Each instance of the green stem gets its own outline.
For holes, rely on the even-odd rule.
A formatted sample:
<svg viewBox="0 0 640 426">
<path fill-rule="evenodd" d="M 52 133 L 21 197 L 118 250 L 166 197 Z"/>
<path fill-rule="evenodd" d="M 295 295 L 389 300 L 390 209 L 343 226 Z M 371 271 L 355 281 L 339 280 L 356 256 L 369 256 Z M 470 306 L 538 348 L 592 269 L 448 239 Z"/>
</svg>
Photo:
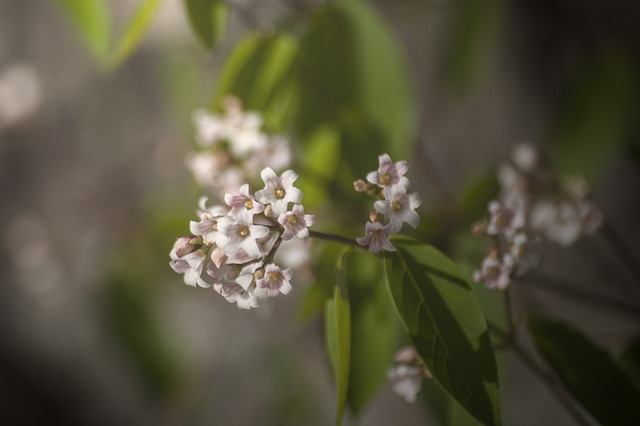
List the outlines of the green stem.
<svg viewBox="0 0 640 426">
<path fill-rule="evenodd" d="M 527 352 L 519 345 L 513 337 L 494 324 L 487 320 L 487 324 L 490 331 L 502 339 L 507 346 L 557 397 L 559 401 L 567 410 L 578 424 L 585 426 L 589 426 L 592 424 L 577 407 L 575 403 L 564 391 L 561 384 L 548 372 Z"/>
<path fill-rule="evenodd" d="M 353 246 L 353 247 L 362 248 L 364 249 L 366 247 L 361 246 L 353 239 L 347 238 L 339 235 L 331 234 L 315 231 L 310 230 L 309 232 L 310 236 L 315 238 L 322 239 L 327 241 L 336 242 Z"/>
</svg>

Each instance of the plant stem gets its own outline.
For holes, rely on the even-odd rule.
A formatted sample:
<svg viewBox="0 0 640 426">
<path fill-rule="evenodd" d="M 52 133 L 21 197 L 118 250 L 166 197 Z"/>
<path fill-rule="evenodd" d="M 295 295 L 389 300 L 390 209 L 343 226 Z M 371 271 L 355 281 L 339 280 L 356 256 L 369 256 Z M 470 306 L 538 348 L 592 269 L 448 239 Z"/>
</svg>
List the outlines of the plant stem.
<svg viewBox="0 0 640 426">
<path fill-rule="evenodd" d="M 512 336 L 487 320 L 487 324 L 490 331 L 502 339 L 510 350 L 553 392 L 560 402 L 572 416 L 577 423 L 584 426 L 589 426 L 592 424 L 577 407 L 574 401 L 566 394 L 561 385 L 554 376 L 549 373 L 528 353 L 522 348 Z"/>
<path fill-rule="evenodd" d="M 354 239 L 347 238 L 339 235 L 331 234 L 316 231 L 308 230 L 311 237 L 317 238 L 329 241 L 336 242 L 349 245 L 360 248 L 365 248 L 365 247 L 358 245 Z"/>
<path fill-rule="evenodd" d="M 578 299 L 584 302 L 604 308 L 619 313 L 623 313 L 640 321 L 640 309 L 635 305 L 625 300 L 612 297 L 608 294 L 591 291 L 577 285 L 555 278 L 546 275 L 532 270 L 527 277 L 519 279 L 520 283 L 531 289 L 541 289 L 554 292 L 574 300 Z"/>
</svg>

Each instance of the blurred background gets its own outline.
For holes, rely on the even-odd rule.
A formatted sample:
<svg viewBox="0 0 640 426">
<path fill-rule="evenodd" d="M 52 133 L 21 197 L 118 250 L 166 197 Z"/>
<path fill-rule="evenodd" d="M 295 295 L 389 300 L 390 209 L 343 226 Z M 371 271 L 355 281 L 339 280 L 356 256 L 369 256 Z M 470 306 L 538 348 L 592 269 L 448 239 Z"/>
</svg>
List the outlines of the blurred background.
<svg viewBox="0 0 640 426">
<path fill-rule="evenodd" d="M 324 349 L 322 319 L 300 320 L 298 314 L 308 283 L 302 282 L 289 297 L 279 298 L 275 308 L 243 312 L 210 291 L 188 287 L 168 266 L 168 254 L 176 237 L 188 233 L 188 221 L 194 218 L 199 191 L 182 161 L 192 144 L 191 111 L 210 103 L 211 87 L 235 41 L 254 26 L 268 32 L 285 25 L 298 32 L 321 1 L 287 0 L 237 1 L 243 12 L 232 15 L 225 38 L 213 55 L 201 47 L 191 31 L 181 0 L 164 0 L 143 44 L 120 68 L 107 72 L 100 69 L 75 34 L 57 2 L 3 0 L 0 4 L 0 421 L 4 424 L 141 424 L 332 425 L 335 393 Z M 514 288 L 516 307 L 538 309 L 569 319 L 598 342 L 618 353 L 638 336 L 639 284 L 628 264 L 639 266 L 640 158 L 640 5 L 627 1 L 376 0 L 368 2 L 389 27 L 408 66 L 409 86 L 415 95 L 417 130 L 410 160 L 413 186 L 422 196 L 423 236 L 447 249 L 469 228 L 463 221 L 447 221 L 468 188 L 494 172 L 496 164 L 506 161 L 515 142 L 530 141 L 543 149 L 561 172 L 582 173 L 591 183 L 593 198 L 603 211 L 616 243 L 600 234 L 569 249 L 546 245 L 544 271 L 628 302 L 625 309 L 525 285 Z M 571 424 L 572 420 L 531 373 L 505 355 L 501 359 L 504 424 Z M 385 386 L 358 419 L 348 418 L 345 423 L 368 425 L 435 423 L 429 408 L 405 403 Z M 132 0 L 109 1 L 115 27 L 123 25 L 139 2 Z M 473 249 L 467 269 L 471 273 L 481 259 Z M 479 293 L 491 306 L 494 296 Z M 375 163 L 365 163 L 363 170 L 373 170 Z"/>
</svg>

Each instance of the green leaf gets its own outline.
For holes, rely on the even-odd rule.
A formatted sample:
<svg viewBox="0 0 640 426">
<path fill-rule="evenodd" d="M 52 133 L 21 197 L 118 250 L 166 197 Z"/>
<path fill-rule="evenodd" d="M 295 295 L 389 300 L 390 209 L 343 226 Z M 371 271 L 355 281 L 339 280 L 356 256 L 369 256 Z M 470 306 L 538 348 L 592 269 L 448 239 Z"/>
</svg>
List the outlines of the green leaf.
<svg viewBox="0 0 640 426">
<path fill-rule="evenodd" d="M 329 123 L 336 126 L 341 130 L 344 159 L 357 176 L 366 173 L 377 163 L 377 155 L 386 152 L 397 158 L 405 157 L 409 152 L 415 137 L 417 117 L 417 107 L 406 61 L 391 32 L 369 5 L 357 0 L 346 0 L 332 3 L 318 12 L 304 38 L 296 66 L 296 81 L 300 92 L 298 110 L 297 129 L 304 138 L 320 125 Z"/>
<path fill-rule="evenodd" d="M 121 65 L 128 56 L 138 47 L 152 22 L 161 3 L 161 0 L 143 0 L 130 20 L 124 32 L 111 55 L 107 64 L 108 68 L 114 69 Z"/>
<path fill-rule="evenodd" d="M 66 15 L 77 34 L 93 56 L 101 63 L 107 58 L 110 47 L 110 20 L 107 6 L 105 0 L 58 0 L 58 3 Z"/>
<path fill-rule="evenodd" d="M 610 354 L 590 340 L 578 330 L 563 322 L 535 314 L 530 314 L 527 319 L 528 328 L 541 355 L 562 381 L 570 393 L 600 422 L 605 425 L 640 424 L 640 411 L 639 406 L 640 394 L 625 374 L 614 362 Z"/>
<path fill-rule="evenodd" d="M 305 207 L 311 211 L 320 208 L 327 200 L 331 183 L 335 176 L 340 157 L 340 135 L 337 129 L 332 126 L 327 125 L 325 126 L 319 126 L 304 142 L 305 149 L 303 157 L 305 164 L 304 170 L 298 183 L 299 188 L 303 191 L 305 198 Z"/>
<path fill-rule="evenodd" d="M 395 238 L 393 242 L 398 251 L 385 253 L 386 274 L 394 301 L 416 348 L 434 377 L 463 407 L 484 424 L 493 425 L 500 424 L 498 377 L 495 357 L 484 317 L 467 282 L 449 259 L 433 247 L 408 238 Z"/>
<path fill-rule="evenodd" d="M 555 126 L 550 152 L 555 164 L 560 171 L 567 173 L 584 173 L 592 181 L 597 179 L 611 160 L 618 154 L 629 140 L 637 124 L 637 118 L 640 111 L 640 81 L 637 64 L 630 53 L 621 47 L 613 45 L 606 45 L 595 51 L 592 56 L 579 66 L 567 92 Z"/>
<path fill-rule="evenodd" d="M 298 316 L 300 321 L 304 322 L 313 316 L 320 313 L 325 309 L 327 301 L 334 297 L 336 281 L 336 267 L 337 261 L 341 252 L 342 246 L 336 243 L 332 243 L 324 242 L 320 252 L 315 263 L 315 279 L 311 287 L 308 289 Z"/>
<path fill-rule="evenodd" d="M 290 76 L 291 68 L 298 49 L 298 41 L 293 35 L 282 32 L 267 37 L 256 34 L 247 35 L 239 41 L 230 55 L 226 60 L 216 87 L 213 108 L 217 107 L 226 95 L 234 95 L 241 99 L 246 108 L 260 111 L 265 115 L 266 125 L 272 125 L 279 120 L 272 117 L 275 108 L 277 117 L 283 104 L 287 104 L 293 93 L 290 88 L 292 84 Z"/>
<path fill-rule="evenodd" d="M 327 302 L 325 313 L 325 328 L 327 347 L 337 386 L 337 403 L 336 424 L 340 426 L 345 410 L 349 384 L 349 372 L 351 352 L 351 326 L 350 309 L 348 289 L 346 279 L 345 258 L 348 254 L 348 251 L 341 256 L 338 271 L 338 275 L 333 298 Z"/>
<path fill-rule="evenodd" d="M 348 403 L 351 410 L 356 415 L 361 412 L 377 393 L 381 385 L 386 383 L 386 370 L 391 365 L 394 353 L 397 348 L 397 318 L 388 293 L 380 259 L 363 251 L 350 253 L 347 262 L 347 274 L 351 312 L 351 359 L 349 372 Z"/>
<path fill-rule="evenodd" d="M 223 0 L 185 0 L 185 3 L 192 28 L 199 39 L 203 43 L 210 49 L 214 48 L 219 40 L 223 37 L 227 24 L 229 13 L 227 3 Z"/>
</svg>

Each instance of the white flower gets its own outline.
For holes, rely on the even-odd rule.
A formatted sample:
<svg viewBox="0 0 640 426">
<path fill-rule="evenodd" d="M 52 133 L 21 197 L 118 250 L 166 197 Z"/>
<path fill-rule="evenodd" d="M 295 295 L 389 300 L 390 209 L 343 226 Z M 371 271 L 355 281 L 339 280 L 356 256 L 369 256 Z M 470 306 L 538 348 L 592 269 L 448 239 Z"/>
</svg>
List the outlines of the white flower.
<svg viewBox="0 0 640 426">
<path fill-rule="evenodd" d="M 536 203 L 533 207 L 530 214 L 530 222 L 532 229 L 540 233 L 548 240 L 564 246 L 568 246 L 575 242 L 581 236 L 582 230 L 582 225 L 580 213 L 576 207 L 571 203 L 567 201 L 563 201 L 555 202 L 547 200 L 543 200 Z"/>
<path fill-rule="evenodd" d="M 368 181 L 383 188 L 387 191 L 392 187 L 399 185 L 405 188 L 405 189 L 409 187 L 409 180 L 404 175 L 408 170 L 408 165 L 406 161 L 400 161 L 394 164 L 388 154 L 379 155 L 379 167 L 377 171 L 370 172 L 367 176 Z"/>
<path fill-rule="evenodd" d="M 218 244 L 225 254 L 229 256 L 234 255 L 238 250 L 242 249 L 250 258 L 255 259 L 261 254 L 256 240 L 265 236 L 270 232 L 267 227 L 259 225 L 254 225 L 252 220 L 253 214 L 247 210 L 242 210 L 238 212 L 233 220 L 218 221 L 218 230 L 223 236 L 227 237 L 227 241 L 222 241 Z"/>
<path fill-rule="evenodd" d="M 414 210 L 422 204 L 418 193 L 406 194 L 406 188 L 402 185 L 395 185 L 389 191 L 385 191 L 386 200 L 379 200 L 374 203 L 374 208 L 379 212 L 390 218 L 391 232 L 394 234 L 399 232 L 404 221 L 414 228 L 418 226 L 420 219 L 419 215 Z"/>
<path fill-rule="evenodd" d="M 171 268 L 177 273 L 184 274 L 184 280 L 185 284 L 195 287 L 198 285 L 202 287 L 211 287 L 208 283 L 202 279 L 202 274 L 206 260 L 206 252 L 200 248 L 201 245 L 199 239 L 195 237 L 180 237 L 176 242 L 170 254 L 171 259 L 170 264 Z"/>
<path fill-rule="evenodd" d="M 397 351 L 394 357 L 394 361 L 398 364 L 387 371 L 387 377 L 391 382 L 393 391 L 398 395 L 404 398 L 407 402 L 411 403 L 415 402 L 417 393 L 421 390 L 422 386 L 424 380 L 431 377 L 430 372 L 424 364 L 413 346 L 406 346 Z"/>
<path fill-rule="evenodd" d="M 289 142 L 286 138 L 279 136 L 270 136 L 265 144 L 254 150 L 252 154 L 247 160 L 247 167 L 251 170 L 261 170 L 265 167 L 268 166 L 275 170 L 281 170 L 290 166 L 292 159 L 292 154 Z"/>
<path fill-rule="evenodd" d="M 274 297 L 281 293 L 285 295 L 289 293 L 292 289 L 290 282 L 293 275 L 291 269 L 287 269 L 283 270 L 273 263 L 268 263 L 264 269 L 263 276 L 256 280 L 256 287 L 254 294 L 258 297 Z"/>
<path fill-rule="evenodd" d="M 228 127 L 225 119 L 217 115 L 211 113 L 203 109 L 198 109 L 193 112 L 192 118 L 196 131 L 196 140 L 201 146 L 206 147 L 211 146 L 219 141 L 226 139 L 228 132 Z"/>
<path fill-rule="evenodd" d="M 508 237 L 513 235 L 516 230 L 524 226 L 524 216 L 517 214 L 518 209 L 503 206 L 500 202 L 494 200 L 489 203 L 488 208 L 491 216 L 485 232 L 489 235 L 504 235 Z"/>
<path fill-rule="evenodd" d="M 391 233 L 391 224 L 384 225 L 379 222 L 367 222 L 365 229 L 365 236 L 356 238 L 357 243 L 362 246 L 368 246 L 369 253 L 379 253 L 383 248 L 389 251 L 396 251 L 396 250 L 389 240 L 389 236 Z"/>
<path fill-rule="evenodd" d="M 422 367 L 406 365 L 402 364 L 392 368 L 387 371 L 387 377 L 392 385 L 392 391 L 403 398 L 410 403 L 415 403 L 417 394 L 421 390 L 424 378 Z"/>
<path fill-rule="evenodd" d="M 256 199 L 263 204 L 271 204 L 273 213 L 276 217 L 288 210 L 288 203 L 291 202 L 298 205 L 302 199 L 302 191 L 292 185 L 298 178 L 296 173 L 291 170 L 284 171 L 279 178 L 271 168 L 267 167 L 261 171 L 261 177 L 265 184 L 265 188 L 256 192 L 255 195 Z"/>
<path fill-rule="evenodd" d="M 249 193 L 249 185 L 244 183 L 240 188 L 237 194 L 233 194 L 225 193 L 224 199 L 226 204 L 232 208 L 229 214 L 232 217 L 236 215 L 238 211 L 246 209 L 250 211 L 254 214 L 259 214 L 264 210 L 264 206 L 255 200 L 254 196 Z"/>
<path fill-rule="evenodd" d="M 539 237 L 530 241 L 525 233 L 519 232 L 514 237 L 511 243 L 510 254 L 514 262 L 514 275 L 520 277 L 532 269 L 539 267 L 543 260 L 542 243 Z"/>
<path fill-rule="evenodd" d="M 230 220 L 227 216 L 215 215 L 209 212 L 203 212 L 200 216 L 200 221 L 190 221 L 190 232 L 195 235 L 202 237 L 203 241 L 206 245 L 218 244 L 223 241 L 218 230 L 219 223 Z"/>
<path fill-rule="evenodd" d="M 504 255 L 500 261 L 495 253 L 491 253 L 483 259 L 481 270 L 474 273 L 473 278 L 474 281 L 482 283 L 487 289 L 505 289 L 510 283 L 510 276 L 513 266 L 513 261 L 510 255 Z"/>
<path fill-rule="evenodd" d="M 293 206 L 292 211 L 283 213 L 278 217 L 278 221 L 285 229 L 282 235 L 282 239 L 286 241 L 289 240 L 295 236 L 300 239 L 305 239 L 309 237 L 309 232 L 308 227 L 314 225 L 314 215 L 305 215 L 303 206 L 297 204 Z"/>
<path fill-rule="evenodd" d="M 520 171 L 524 173 L 529 173 L 535 170 L 539 166 L 540 160 L 540 155 L 536 147 L 529 143 L 523 142 L 515 145 L 512 151 L 512 158 L 513 162 Z"/>
</svg>

